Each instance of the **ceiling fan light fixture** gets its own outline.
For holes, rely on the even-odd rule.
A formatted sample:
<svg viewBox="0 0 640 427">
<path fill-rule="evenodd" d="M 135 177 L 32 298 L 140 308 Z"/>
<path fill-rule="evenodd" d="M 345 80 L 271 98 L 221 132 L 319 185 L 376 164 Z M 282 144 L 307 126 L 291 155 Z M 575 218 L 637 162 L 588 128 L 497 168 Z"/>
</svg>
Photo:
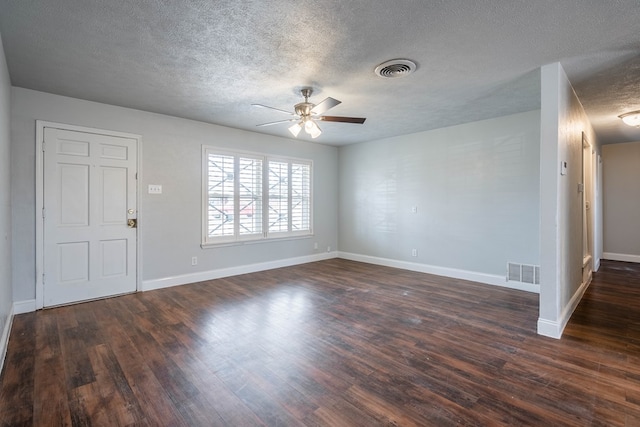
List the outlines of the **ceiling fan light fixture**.
<svg viewBox="0 0 640 427">
<path fill-rule="evenodd" d="M 311 119 L 307 118 L 305 118 L 305 122 L 304 126 L 305 132 L 309 133 L 310 134 L 313 128 L 315 123 Z"/>
<path fill-rule="evenodd" d="M 619 118 L 627 125 L 633 127 L 640 127 L 640 110 L 636 111 L 630 112 L 620 115 Z"/>
<path fill-rule="evenodd" d="M 302 125 L 301 127 L 300 123 L 295 123 L 295 124 L 288 128 L 288 129 L 294 137 L 297 137 L 301 130 L 302 130 Z"/>
<path fill-rule="evenodd" d="M 305 124 L 305 131 L 314 139 L 321 135 L 322 132 L 318 125 L 312 120 L 308 120 Z"/>
</svg>

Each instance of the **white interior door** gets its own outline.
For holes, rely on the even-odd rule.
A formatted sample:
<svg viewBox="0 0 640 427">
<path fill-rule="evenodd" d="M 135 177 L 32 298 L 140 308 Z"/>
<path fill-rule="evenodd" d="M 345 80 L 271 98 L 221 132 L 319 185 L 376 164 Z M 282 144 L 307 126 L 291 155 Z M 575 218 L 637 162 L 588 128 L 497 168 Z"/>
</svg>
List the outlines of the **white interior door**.
<svg viewBox="0 0 640 427">
<path fill-rule="evenodd" d="M 137 263 L 136 255 L 137 229 L 128 221 L 137 218 L 136 193 L 137 141 L 134 139 L 44 127 L 43 165 L 44 191 L 44 246 L 43 256 L 44 270 L 44 306 L 52 306 L 132 292 L 136 291 Z"/>
</svg>

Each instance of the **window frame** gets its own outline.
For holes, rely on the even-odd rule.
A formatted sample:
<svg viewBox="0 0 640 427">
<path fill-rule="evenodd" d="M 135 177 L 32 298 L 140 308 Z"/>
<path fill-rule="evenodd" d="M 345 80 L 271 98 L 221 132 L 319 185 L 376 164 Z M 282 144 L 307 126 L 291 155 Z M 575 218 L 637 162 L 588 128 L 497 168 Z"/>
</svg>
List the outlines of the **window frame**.
<svg viewBox="0 0 640 427">
<path fill-rule="evenodd" d="M 282 239 L 308 237 L 313 235 L 313 160 L 284 156 L 273 156 L 263 153 L 228 149 L 212 146 L 202 145 L 202 179 L 201 244 L 203 248 L 224 245 L 230 245 Z M 233 234 L 224 236 L 209 236 L 209 216 L 210 212 L 209 199 L 209 161 L 210 155 L 227 156 L 233 156 L 234 171 L 233 186 L 234 211 L 233 218 L 239 218 L 240 206 L 239 179 L 235 178 L 239 175 L 239 158 L 251 158 L 261 161 L 262 185 L 262 191 L 259 197 L 261 214 L 261 231 L 257 233 L 245 234 L 239 234 L 239 221 L 233 221 Z M 287 164 L 287 226 L 285 231 L 269 231 L 269 225 L 270 194 L 269 190 L 270 162 L 281 162 Z M 308 168 L 308 218 L 302 217 L 303 221 L 308 219 L 308 229 L 293 230 L 293 214 L 292 169 L 294 165 L 302 165 Z"/>
</svg>

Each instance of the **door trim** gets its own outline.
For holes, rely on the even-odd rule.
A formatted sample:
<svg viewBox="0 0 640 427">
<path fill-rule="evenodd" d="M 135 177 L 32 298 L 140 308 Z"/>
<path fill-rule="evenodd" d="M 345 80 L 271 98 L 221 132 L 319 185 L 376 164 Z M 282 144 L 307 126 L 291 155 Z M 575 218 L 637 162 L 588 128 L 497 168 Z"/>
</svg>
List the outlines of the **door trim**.
<svg viewBox="0 0 640 427">
<path fill-rule="evenodd" d="M 45 127 L 64 130 L 118 137 L 128 138 L 136 140 L 137 152 L 137 165 L 136 193 L 137 217 L 141 217 L 142 211 L 140 207 L 140 183 L 142 175 L 141 165 L 142 149 L 142 135 L 100 129 L 39 120 L 36 120 L 36 190 L 35 213 L 36 233 L 35 238 L 36 254 L 35 272 L 36 276 L 35 291 L 35 306 L 36 310 L 44 308 L 44 283 L 43 279 L 44 267 L 44 222 L 43 218 L 44 200 L 44 161 L 43 154 L 44 132 Z M 142 247 L 140 243 L 141 229 L 138 225 L 136 244 L 136 290 L 140 292 L 142 281 Z"/>
</svg>

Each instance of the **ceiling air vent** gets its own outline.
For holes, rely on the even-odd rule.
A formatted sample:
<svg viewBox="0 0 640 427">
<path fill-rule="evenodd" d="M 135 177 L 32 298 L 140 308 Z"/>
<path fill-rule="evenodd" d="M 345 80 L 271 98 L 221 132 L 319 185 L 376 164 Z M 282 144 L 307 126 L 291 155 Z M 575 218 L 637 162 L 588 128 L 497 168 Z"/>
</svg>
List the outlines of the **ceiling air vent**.
<svg viewBox="0 0 640 427">
<path fill-rule="evenodd" d="M 417 68 L 416 64 L 412 61 L 405 59 L 395 59 L 383 63 L 379 65 L 375 68 L 375 74 L 381 77 L 388 78 L 392 78 L 403 77 L 408 75 L 412 73 Z"/>
</svg>

